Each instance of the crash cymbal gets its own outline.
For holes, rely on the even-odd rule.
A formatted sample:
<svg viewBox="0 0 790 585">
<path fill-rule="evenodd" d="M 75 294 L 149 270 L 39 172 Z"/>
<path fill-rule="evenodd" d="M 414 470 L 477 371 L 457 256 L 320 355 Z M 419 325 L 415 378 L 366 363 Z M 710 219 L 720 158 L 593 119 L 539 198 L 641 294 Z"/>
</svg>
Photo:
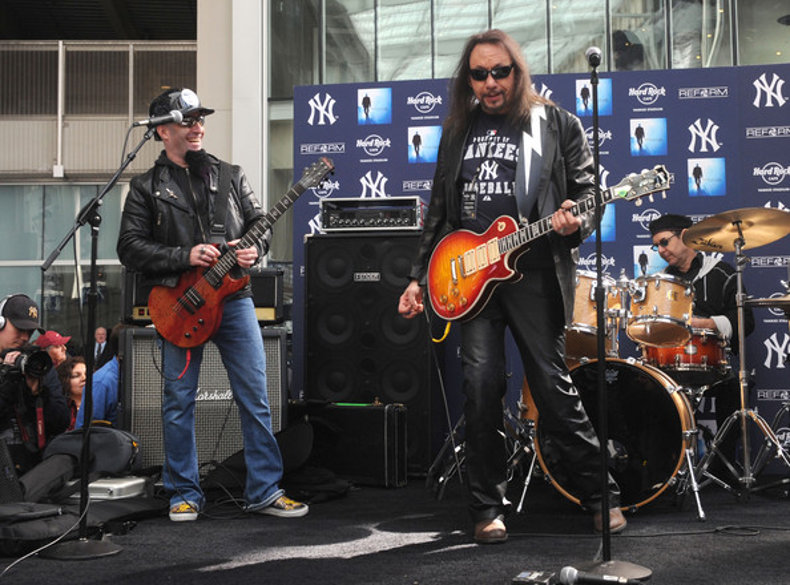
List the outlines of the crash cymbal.
<svg viewBox="0 0 790 585">
<path fill-rule="evenodd" d="M 790 294 L 781 297 L 748 299 L 745 304 L 757 307 L 779 308 L 780 309 L 786 310 L 790 309 Z"/>
<path fill-rule="evenodd" d="M 752 207 L 733 210 L 720 213 L 706 218 L 688 228 L 683 236 L 683 242 L 689 247 L 703 251 L 718 252 L 735 251 L 735 241 L 740 236 L 737 225 L 740 221 L 740 229 L 743 234 L 744 241 L 743 250 L 754 248 L 774 242 L 790 233 L 790 213 L 779 209 L 760 207 Z"/>
</svg>

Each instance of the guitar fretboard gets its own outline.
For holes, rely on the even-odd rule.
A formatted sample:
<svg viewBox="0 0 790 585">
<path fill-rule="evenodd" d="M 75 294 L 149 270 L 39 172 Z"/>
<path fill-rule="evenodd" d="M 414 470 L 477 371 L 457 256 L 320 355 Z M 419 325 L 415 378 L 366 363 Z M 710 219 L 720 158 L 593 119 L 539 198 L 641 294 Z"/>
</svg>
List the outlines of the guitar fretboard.
<svg viewBox="0 0 790 585">
<path fill-rule="evenodd" d="M 520 229 L 499 239 L 498 244 L 500 254 L 504 254 L 521 247 L 542 236 L 552 230 L 552 223 L 551 216 L 547 216 L 527 225 Z M 595 206 L 595 195 L 586 198 L 578 202 L 568 210 L 572 215 L 577 216 L 591 211 Z M 601 193 L 602 204 L 606 204 L 612 200 L 612 190 L 608 189 Z"/>
</svg>

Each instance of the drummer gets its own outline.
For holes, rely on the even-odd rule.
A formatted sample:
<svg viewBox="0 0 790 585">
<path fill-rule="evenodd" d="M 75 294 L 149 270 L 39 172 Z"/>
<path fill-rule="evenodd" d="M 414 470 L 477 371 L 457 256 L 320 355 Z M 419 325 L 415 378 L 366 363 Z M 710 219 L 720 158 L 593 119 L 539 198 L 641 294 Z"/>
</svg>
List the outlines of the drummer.
<svg viewBox="0 0 790 585">
<path fill-rule="evenodd" d="M 730 345 L 733 355 L 738 353 L 737 278 L 735 269 L 729 264 L 721 260 L 719 254 L 705 254 L 687 246 L 683 241 L 683 233 L 694 224 L 688 216 L 675 214 L 666 214 L 652 221 L 648 226 L 652 236 L 653 247 L 669 265 L 663 270 L 665 274 L 680 278 L 692 283 L 694 294 L 693 314 L 690 325 L 693 329 L 710 329 Z M 737 363 L 733 365 L 725 377 L 715 382 L 705 393 L 705 397 L 716 397 L 716 420 L 719 428 L 730 414 L 740 409 L 740 394 Z M 735 450 L 739 438 L 737 433 L 728 433 L 725 442 L 720 447 L 723 454 L 731 462 L 735 462 Z M 749 335 L 754 329 L 754 319 L 751 307 L 746 306 L 744 312 L 745 336 Z M 731 480 L 721 468 L 720 462 L 717 458 L 710 470 L 724 481 Z"/>
</svg>

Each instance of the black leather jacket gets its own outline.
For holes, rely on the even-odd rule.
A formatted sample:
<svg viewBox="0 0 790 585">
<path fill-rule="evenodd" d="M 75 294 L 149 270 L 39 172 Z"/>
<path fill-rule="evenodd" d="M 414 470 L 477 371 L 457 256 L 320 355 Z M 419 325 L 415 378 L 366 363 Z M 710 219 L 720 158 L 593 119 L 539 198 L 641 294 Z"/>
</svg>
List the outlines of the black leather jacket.
<svg viewBox="0 0 790 585">
<path fill-rule="evenodd" d="M 539 216 L 543 218 L 551 215 L 565 199 L 580 200 L 594 193 L 594 167 L 593 158 L 580 121 L 577 117 L 563 109 L 546 105 L 547 125 L 543 138 L 544 166 L 537 171 L 541 173 L 539 185 L 545 185 L 540 190 L 537 203 Z M 425 284 L 427 267 L 431 252 L 444 235 L 461 227 L 460 196 L 457 184 L 461 169 L 463 149 L 466 139 L 452 141 L 445 131 L 441 140 L 429 207 L 418 249 L 410 274 L 411 278 Z M 552 231 L 543 237 L 548 237 L 563 298 L 566 320 L 572 320 L 575 289 L 575 273 L 578 260 L 578 246 L 595 228 L 594 216 L 592 212 L 582 216 L 581 230 L 567 236 L 561 236 Z M 473 118 L 465 131 L 467 135 L 473 123 Z"/>
<path fill-rule="evenodd" d="M 194 207 L 191 194 L 183 193 L 180 185 L 190 185 L 188 171 L 169 161 L 163 151 L 153 167 L 143 174 L 133 178 L 123 209 L 117 251 L 121 264 L 144 275 L 143 284 L 173 286 L 178 282 L 179 275 L 190 268 L 189 259 L 190 249 L 197 244 L 209 241 L 208 225 L 199 219 Z M 240 166 L 232 165 L 230 196 L 225 223 L 226 241 L 241 238 L 264 213 Z M 212 199 L 218 192 L 219 160 L 212 156 L 208 190 Z M 259 245 L 259 258 L 268 251 L 269 230 Z M 186 173 L 177 181 L 173 173 Z M 203 238 L 196 241 L 197 234 L 203 233 Z"/>
</svg>

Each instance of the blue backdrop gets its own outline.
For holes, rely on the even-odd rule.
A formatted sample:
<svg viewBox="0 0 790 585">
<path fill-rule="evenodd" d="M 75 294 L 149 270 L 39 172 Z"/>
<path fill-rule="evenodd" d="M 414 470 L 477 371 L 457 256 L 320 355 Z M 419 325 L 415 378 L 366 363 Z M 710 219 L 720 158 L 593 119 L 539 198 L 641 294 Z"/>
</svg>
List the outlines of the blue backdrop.
<svg viewBox="0 0 790 585">
<path fill-rule="evenodd" d="M 592 131 L 592 100 L 581 99 L 581 87 L 590 85 L 590 75 L 541 75 L 534 78 L 536 90 L 580 116 L 590 141 L 597 140 L 600 148 L 600 178 L 603 189 L 615 184 L 627 174 L 664 163 L 672 175 L 672 185 L 665 198 L 643 199 L 640 206 L 623 201 L 606 206 L 601 232 L 604 270 L 615 279 L 623 272 L 630 280 L 640 275 L 639 254 L 647 254 L 646 273 L 659 271 L 665 262 L 652 250 L 648 222 L 666 212 L 687 214 L 696 222 L 716 213 L 747 207 L 787 208 L 790 185 L 790 104 L 785 82 L 790 76 L 790 64 L 732 68 L 608 73 L 601 74 L 598 88 L 600 132 L 596 138 Z M 294 220 L 294 371 L 292 393 L 295 397 L 305 391 L 304 273 L 304 236 L 320 232 L 319 200 L 329 197 L 375 198 L 418 195 L 428 202 L 443 119 L 447 112 L 448 79 L 381 83 L 305 86 L 294 89 L 294 165 L 296 177 L 322 154 L 334 159 L 335 174 L 296 201 Z M 755 373 L 751 401 L 770 422 L 783 401 L 790 400 L 790 371 L 786 362 L 790 343 L 787 319 L 778 309 L 755 308 L 756 330 L 747 340 L 747 367 Z M 743 279 L 749 295 L 760 298 L 785 294 L 781 281 L 789 278 L 790 239 L 786 238 L 749 250 Z M 454 417 L 460 400 L 454 344 L 458 339 L 452 335 L 446 343 L 448 395 Z M 594 240 L 593 236 L 582 245 L 580 270 L 595 270 Z M 513 375 L 508 399 L 520 399 L 521 366 L 511 357 Z M 638 349 L 622 333 L 620 358 L 639 357 Z M 784 420 L 778 434 L 790 447 L 790 421 Z M 705 418 L 708 407 L 703 400 L 698 418 Z M 724 253 L 725 260 L 734 265 L 734 253 Z M 418 154 L 415 145 L 415 133 L 422 139 Z"/>
</svg>

